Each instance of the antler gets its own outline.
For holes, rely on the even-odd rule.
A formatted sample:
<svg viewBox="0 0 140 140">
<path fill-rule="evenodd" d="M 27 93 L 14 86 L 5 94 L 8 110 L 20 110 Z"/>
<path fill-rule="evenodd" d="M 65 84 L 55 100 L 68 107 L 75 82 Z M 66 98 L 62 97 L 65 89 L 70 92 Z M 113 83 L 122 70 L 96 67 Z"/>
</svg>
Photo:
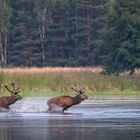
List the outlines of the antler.
<svg viewBox="0 0 140 140">
<path fill-rule="evenodd" d="M 75 87 L 71 87 L 71 89 L 75 91 L 75 92 L 79 94 L 83 94 L 85 91 L 82 89 L 76 89 Z"/>
<path fill-rule="evenodd" d="M 19 87 L 18 85 L 17 87 L 15 81 L 12 81 L 11 84 L 13 88 L 12 93 L 16 94 L 22 91 Z"/>
<path fill-rule="evenodd" d="M 2 86 L 5 87 L 9 92 L 14 93 L 8 88 L 8 84 L 7 83 Z"/>
<path fill-rule="evenodd" d="M 17 94 L 22 91 L 19 87 L 16 87 L 16 85 L 15 81 L 12 81 L 11 84 L 13 88 L 11 91 L 8 87 L 8 86 L 7 82 L 4 86 L 9 92 L 13 94 Z"/>
</svg>

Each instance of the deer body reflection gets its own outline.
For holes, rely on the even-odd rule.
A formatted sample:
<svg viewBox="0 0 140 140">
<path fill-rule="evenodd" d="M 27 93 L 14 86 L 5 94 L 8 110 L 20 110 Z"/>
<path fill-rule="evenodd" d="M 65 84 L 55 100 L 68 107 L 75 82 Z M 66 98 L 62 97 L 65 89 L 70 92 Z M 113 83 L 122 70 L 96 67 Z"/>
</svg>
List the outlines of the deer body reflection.
<svg viewBox="0 0 140 140">
<path fill-rule="evenodd" d="M 73 89 L 77 95 L 73 97 L 69 96 L 60 96 L 52 98 L 50 100 L 49 99 L 47 103 L 49 108 L 47 109 L 50 111 L 54 111 L 56 107 L 62 107 L 62 112 L 63 112 L 69 108 L 74 105 L 76 105 L 80 103 L 86 99 L 88 98 L 88 96 L 84 94 L 84 90 L 73 88 L 75 87 L 71 87 L 72 91 Z"/>
</svg>

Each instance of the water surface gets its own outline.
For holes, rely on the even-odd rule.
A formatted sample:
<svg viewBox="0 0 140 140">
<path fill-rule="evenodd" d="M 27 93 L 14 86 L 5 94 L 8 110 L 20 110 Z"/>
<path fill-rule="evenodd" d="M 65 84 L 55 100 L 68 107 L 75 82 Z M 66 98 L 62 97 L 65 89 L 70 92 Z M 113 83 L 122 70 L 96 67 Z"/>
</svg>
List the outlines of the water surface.
<svg viewBox="0 0 140 140">
<path fill-rule="evenodd" d="M 15 105 L 11 106 L 11 112 L 0 112 L 0 140 L 59 140 L 65 140 L 63 139 L 72 140 L 140 140 L 140 103 L 138 99 L 128 100 L 88 100 L 77 106 L 74 106 L 64 113 L 51 113 L 47 112 L 47 108 L 46 101 L 47 99 L 37 97 L 39 98 L 26 98 L 20 102 L 17 102 Z"/>
</svg>

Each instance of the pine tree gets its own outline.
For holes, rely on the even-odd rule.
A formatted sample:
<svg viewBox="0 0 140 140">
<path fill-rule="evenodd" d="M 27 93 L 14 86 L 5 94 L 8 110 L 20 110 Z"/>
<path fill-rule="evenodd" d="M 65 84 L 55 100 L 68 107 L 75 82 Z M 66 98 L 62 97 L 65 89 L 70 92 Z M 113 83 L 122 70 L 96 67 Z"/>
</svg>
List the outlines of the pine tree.
<svg viewBox="0 0 140 140">
<path fill-rule="evenodd" d="M 98 29 L 102 28 L 102 22 L 100 19 L 104 12 L 104 6 L 105 0 L 70 0 L 12 0 L 9 1 L 12 8 L 11 25 L 10 32 L 10 36 L 9 65 L 14 66 L 60 66 L 82 66 L 95 65 L 98 59 L 94 51 L 96 47 L 95 42 L 100 34 Z"/>
<path fill-rule="evenodd" d="M 34 52 L 35 44 L 34 40 L 36 39 L 34 33 L 36 31 L 35 26 L 36 26 L 35 17 L 33 9 L 34 9 L 34 5 L 33 0 L 12 0 L 11 3 L 13 9 L 12 20 L 11 37 L 11 45 L 10 56 L 12 65 L 21 66 L 31 66 L 33 62 L 32 61 L 32 52 Z"/>
<path fill-rule="evenodd" d="M 102 5 L 104 4 L 104 1 L 98 1 L 98 2 L 91 0 L 86 1 L 82 0 L 58 0 L 56 4 L 52 13 L 52 23 L 49 29 L 49 37 L 48 48 L 47 52 L 49 56 L 50 64 L 54 62 L 54 65 L 58 65 L 65 66 L 65 65 L 72 66 L 81 66 L 92 65 L 96 63 L 96 62 L 97 61 L 92 59 L 95 54 L 94 50 L 96 46 L 95 45 L 95 40 L 96 40 L 99 33 L 98 32 L 99 28 L 101 28 L 101 24 L 99 19 L 95 19 L 103 14 L 104 8 Z M 96 59 L 95 56 L 94 59 Z"/>
<path fill-rule="evenodd" d="M 118 73 L 122 72 L 126 70 L 130 70 L 130 74 L 134 74 L 135 68 L 139 68 L 140 66 L 140 15 L 140 1 L 138 0 L 115 0 L 114 2 L 110 1 L 107 14 L 106 17 L 106 25 L 102 33 L 101 40 L 97 43 L 101 44 L 98 50 L 99 54 L 101 57 L 103 66 L 108 73 Z"/>
<path fill-rule="evenodd" d="M 95 65 L 99 62 L 97 62 L 97 57 L 95 51 L 94 51 L 96 47 L 95 42 L 97 39 L 99 35 L 99 31 L 101 27 L 102 29 L 102 22 L 100 19 L 101 16 L 103 16 L 105 0 L 97 0 L 99 1 L 93 0 L 86 0 L 88 1 L 82 0 L 76 0 L 71 1 L 74 7 L 74 13 L 71 18 L 73 22 L 73 27 L 72 37 L 75 42 L 76 54 L 78 56 L 76 56 L 78 63 L 78 65 Z"/>
<path fill-rule="evenodd" d="M 49 34 L 49 38 L 48 45 L 47 54 L 49 57 L 49 61 L 46 63 L 49 65 L 58 65 L 62 66 L 69 65 L 69 58 L 71 61 L 71 45 L 70 30 L 71 30 L 69 18 L 69 0 L 61 0 L 57 1 L 52 11 L 52 24 L 50 25 L 48 30 Z"/>
</svg>

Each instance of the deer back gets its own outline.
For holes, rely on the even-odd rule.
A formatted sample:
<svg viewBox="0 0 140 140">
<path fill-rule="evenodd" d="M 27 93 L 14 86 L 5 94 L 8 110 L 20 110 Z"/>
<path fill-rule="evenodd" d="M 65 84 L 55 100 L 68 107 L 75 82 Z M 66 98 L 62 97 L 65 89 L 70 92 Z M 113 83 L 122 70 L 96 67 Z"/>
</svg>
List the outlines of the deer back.
<svg viewBox="0 0 140 140">
<path fill-rule="evenodd" d="M 47 101 L 48 105 L 52 104 L 56 104 L 55 105 L 64 107 L 65 106 L 71 106 L 71 105 L 76 103 L 77 102 L 76 97 L 66 96 L 61 96 L 52 98 L 49 100 L 48 99 L 48 103 Z"/>
</svg>

